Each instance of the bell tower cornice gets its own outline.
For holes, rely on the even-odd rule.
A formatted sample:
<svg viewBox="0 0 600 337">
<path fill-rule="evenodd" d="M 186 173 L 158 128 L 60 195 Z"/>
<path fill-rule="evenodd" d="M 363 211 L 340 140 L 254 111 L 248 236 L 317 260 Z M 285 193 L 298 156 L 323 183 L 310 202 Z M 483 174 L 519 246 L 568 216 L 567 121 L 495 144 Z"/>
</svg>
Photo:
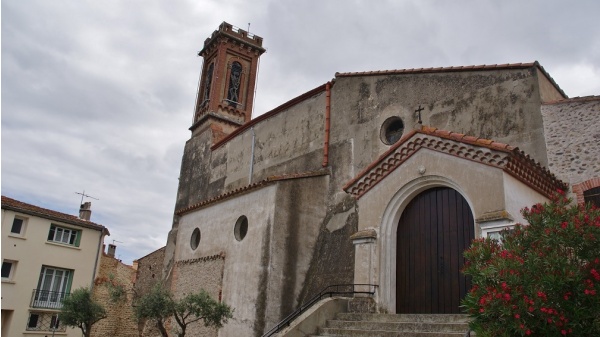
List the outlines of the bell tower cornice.
<svg viewBox="0 0 600 337">
<path fill-rule="evenodd" d="M 249 52 L 256 54 L 259 56 L 266 51 L 262 46 L 262 38 L 225 22 L 223 22 L 219 27 L 219 29 L 213 32 L 211 36 L 204 41 L 204 47 L 198 54 L 199 56 L 206 57 L 213 53 L 217 49 L 219 44 L 225 44 L 229 43 L 233 45 L 237 45 L 241 49 L 245 49 Z"/>
</svg>

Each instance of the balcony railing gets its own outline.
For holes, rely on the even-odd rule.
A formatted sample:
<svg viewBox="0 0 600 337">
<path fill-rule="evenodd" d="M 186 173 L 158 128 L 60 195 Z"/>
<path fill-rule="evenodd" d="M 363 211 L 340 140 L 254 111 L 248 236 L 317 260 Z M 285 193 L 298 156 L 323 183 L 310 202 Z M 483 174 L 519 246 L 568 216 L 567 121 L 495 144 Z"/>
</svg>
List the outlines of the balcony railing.
<svg viewBox="0 0 600 337">
<path fill-rule="evenodd" d="M 34 308 L 57 309 L 61 309 L 64 298 L 69 295 L 69 293 L 44 290 L 34 289 L 32 295 L 30 307 Z"/>
</svg>

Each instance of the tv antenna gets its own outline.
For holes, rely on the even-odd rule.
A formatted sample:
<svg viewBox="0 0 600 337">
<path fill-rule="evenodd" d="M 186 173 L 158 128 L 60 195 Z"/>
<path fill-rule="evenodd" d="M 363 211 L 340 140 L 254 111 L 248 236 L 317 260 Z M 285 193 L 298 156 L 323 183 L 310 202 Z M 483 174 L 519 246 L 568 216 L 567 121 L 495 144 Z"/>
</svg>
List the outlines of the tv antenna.
<svg viewBox="0 0 600 337">
<path fill-rule="evenodd" d="M 86 194 L 85 195 L 85 190 L 83 190 L 83 193 L 75 192 L 77 194 L 81 195 L 81 200 L 80 205 L 84 204 L 83 203 L 83 198 L 85 197 L 97 200 L 99 200 L 99 199 Z"/>
</svg>

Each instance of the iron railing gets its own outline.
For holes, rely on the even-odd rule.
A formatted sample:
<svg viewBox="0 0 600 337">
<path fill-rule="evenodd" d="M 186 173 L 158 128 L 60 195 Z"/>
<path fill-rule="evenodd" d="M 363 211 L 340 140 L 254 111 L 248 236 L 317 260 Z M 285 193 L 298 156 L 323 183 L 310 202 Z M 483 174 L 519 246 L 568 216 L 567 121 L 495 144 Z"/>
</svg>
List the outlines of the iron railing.
<svg viewBox="0 0 600 337">
<path fill-rule="evenodd" d="M 291 322 L 305 312 L 315 304 L 324 298 L 336 296 L 347 297 L 352 297 L 356 294 L 363 294 L 374 295 L 378 285 L 368 284 L 343 284 L 339 285 L 331 285 L 327 287 L 306 302 L 300 305 L 300 307 L 286 317 L 279 323 L 261 336 L 263 337 L 269 337 L 280 331 L 284 328 L 290 325 Z"/>
<path fill-rule="evenodd" d="M 70 294 L 66 292 L 60 292 L 44 290 L 34 289 L 32 295 L 31 300 L 30 307 L 34 308 L 57 309 L 62 309 L 63 299 Z"/>
</svg>

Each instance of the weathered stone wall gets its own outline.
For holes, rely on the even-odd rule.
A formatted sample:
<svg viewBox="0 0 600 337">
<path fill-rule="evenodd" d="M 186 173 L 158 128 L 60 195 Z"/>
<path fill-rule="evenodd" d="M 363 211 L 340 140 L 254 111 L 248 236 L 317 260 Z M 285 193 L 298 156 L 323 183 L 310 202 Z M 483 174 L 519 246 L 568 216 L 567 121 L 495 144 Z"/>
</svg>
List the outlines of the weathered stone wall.
<svg viewBox="0 0 600 337">
<path fill-rule="evenodd" d="M 257 317 L 263 317 L 267 301 L 266 290 L 267 278 L 270 262 L 270 232 L 272 227 L 276 200 L 277 184 L 271 184 L 213 204 L 181 216 L 176 240 L 181 243 L 177 245 L 174 257 L 174 266 L 172 274 L 172 289 L 178 293 L 178 284 L 185 288 L 186 284 L 202 286 L 199 282 L 204 272 L 201 265 L 189 266 L 190 273 L 180 273 L 179 268 L 182 261 L 194 261 L 210 256 L 221 255 L 225 256 L 223 268 L 222 300 L 234 309 L 233 318 L 221 329 L 220 334 L 227 336 L 254 335 L 257 328 Z M 242 215 L 249 221 L 246 235 L 241 241 L 235 238 L 235 224 Z M 190 239 L 196 227 L 201 232 L 199 245 L 194 250 L 190 243 Z"/>
<path fill-rule="evenodd" d="M 148 293 L 155 284 L 163 279 L 162 270 L 165 254 L 165 247 L 163 247 L 137 260 L 137 269 L 135 287 L 135 293 L 136 297 L 140 297 Z"/>
<path fill-rule="evenodd" d="M 548 150 L 548 168 L 560 179 L 570 184 L 576 184 L 600 176 L 600 96 L 586 98 L 578 98 L 542 105 L 542 111 L 546 140 L 546 146 Z"/>
<path fill-rule="evenodd" d="M 349 169 L 357 173 L 368 165 L 388 148 L 380 139 L 380 129 L 385 120 L 392 116 L 399 116 L 404 123 L 406 132 L 418 126 L 415 111 L 420 105 L 423 124 L 446 130 L 489 139 L 519 147 L 544 165 L 547 163 L 542 120 L 540 113 L 540 90 L 536 76 L 539 71 L 536 67 L 526 69 L 500 70 L 494 71 L 452 72 L 345 77 L 338 77 L 332 90 L 332 116 L 331 137 L 332 145 L 352 140 L 353 162 Z M 343 183 L 335 179 L 335 183 Z"/>
<path fill-rule="evenodd" d="M 92 336 L 97 337 L 113 337 L 117 336 L 134 337 L 139 336 L 138 331 L 138 325 L 134 315 L 132 304 L 133 298 L 133 291 L 136 273 L 136 270 L 129 266 L 122 263 L 117 259 L 103 254 L 101 258 L 99 270 L 95 282 L 93 293 L 94 298 L 100 302 L 105 308 L 107 312 L 107 317 L 93 325 L 92 332 Z M 122 286 L 125 291 L 125 295 L 119 302 L 113 302 L 110 297 L 109 288 L 111 283 L 115 286 Z"/>
<path fill-rule="evenodd" d="M 329 176 L 316 177 L 288 180 L 279 182 L 277 192 L 275 208 L 275 215 L 270 235 L 270 242 L 268 254 L 269 268 L 264 271 L 267 275 L 268 282 L 263 285 L 266 297 L 264 315 L 258 318 L 260 323 L 254 334 L 260 336 L 265 329 L 269 329 L 286 316 L 296 309 L 302 301 L 302 295 L 311 280 L 307 279 L 307 273 L 315 256 L 314 252 L 322 229 L 322 223 L 327 211 L 326 204 L 326 190 L 322 187 L 327 186 Z"/>
</svg>

